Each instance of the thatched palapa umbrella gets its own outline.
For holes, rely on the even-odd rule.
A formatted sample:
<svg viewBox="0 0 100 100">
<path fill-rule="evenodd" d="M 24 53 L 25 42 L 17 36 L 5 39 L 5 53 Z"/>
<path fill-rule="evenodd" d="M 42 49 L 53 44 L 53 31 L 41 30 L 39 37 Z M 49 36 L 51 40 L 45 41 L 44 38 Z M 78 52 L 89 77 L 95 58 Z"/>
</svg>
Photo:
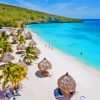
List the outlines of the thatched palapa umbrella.
<svg viewBox="0 0 100 100">
<path fill-rule="evenodd" d="M 47 70 L 52 68 L 52 64 L 45 58 L 38 64 L 38 68 L 42 71 L 47 71 Z"/>
<path fill-rule="evenodd" d="M 37 45 L 37 43 L 32 39 L 29 44 L 29 45 L 33 47 Z"/>
<path fill-rule="evenodd" d="M 25 50 L 25 45 L 21 43 L 20 42 L 17 46 L 17 50 Z"/>
<path fill-rule="evenodd" d="M 28 31 L 25 35 L 26 39 L 32 39 L 32 34 L 29 32 Z"/>
<path fill-rule="evenodd" d="M 14 58 L 11 54 L 10 54 L 5 54 L 3 58 L 2 59 L 3 62 L 10 62 L 15 59 Z"/>
<path fill-rule="evenodd" d="M 27 68 L 28 68 L 28 65 L 24 62 L 19 60 L 19 62 L 17 64 L 21 66 L 23 66 Z"/>
<path fill-rule="evenodd" d="M 24 31 L 24 28 L 19 28 L 19 31 L 22 32 Z"/>
<path fill-rule="evenodd" d="M 18 36 L 14 35 L 12 38 L 14 44 L 15 43 L 18 41 Z"/>
<path fill-rule="evenodd" d="M 67 73 L 65 75 L 61 76 L 58 80 L 58 86 L 61 91 L 66 94 L 72 93 L 75 92 L 76 84 L 75 80 Z"/>
<path fill-rule="evenodd" d="M 52 68 L 52 64 L 45 58 L 38 64 L 38 67 L 41 71 L 44 76 L 48 76 L 49 72 L 47 70 Z"/>
<path fill-rule="evenodd" d="M 39 54 L 41 54 L 41 52 L 39 48 L 35 47 L 34 48 L 36 52 L 37 57 Z"/>
</svg>

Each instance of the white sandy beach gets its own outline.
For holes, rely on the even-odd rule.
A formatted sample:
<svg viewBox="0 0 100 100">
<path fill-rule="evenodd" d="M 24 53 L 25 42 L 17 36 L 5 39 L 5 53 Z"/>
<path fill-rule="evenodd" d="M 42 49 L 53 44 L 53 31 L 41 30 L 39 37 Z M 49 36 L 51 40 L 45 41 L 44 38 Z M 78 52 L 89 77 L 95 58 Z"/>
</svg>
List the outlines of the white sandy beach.
<svg viewBox="0 0 100 100">
<path fill-rule="evenodd" d="M 54 49 L 52 50 L 47 47 L 45 49 L 45 42 L 43 42 L 34 32 L 33 36 L 33 39 L 37 42 L 38 46 L 39 49 L 40 47 L 41 52 L 42 52 L 38 60 L 34 62 L 31 66 L 29 66 L 28 80 L 24 80 L 23 83 L 22 96 L 22 100 L 56 100 L 54 96 L 54 90 L 57 86 L 57 79 L 61 76 L 67 72 L 74 78 L 77 84 L 77 86 L 76 90 L 78 93 L 70 99 L 73 100 L 80 100 L 81 95 L 87 97 L 83 100 L 100 100 L 100 73 L 96 71 L 93 69 L 89 68 L 84 64 L 83 64 L 74 58 L 67 55 L 65 55 L 59 51 L 58 51 Z M 46 78 L 40 78 L 35 75 L 35 74 L 38 70 L 37 63 L 43 59 L 45 57 L 52 63 L 53 67 L 50 73 L 53 76 Z"/>
<path fill-rule="evenodd" d="M 30 67 L 29 65 L 29 70 L 27 76 L 28 79 L 26 79 L 23 81 L 22 82 L 23 87 L 22 92 L 22 94 L 19 100 L 56 100 L 54 96 L 54 89 L 57 88 L 57 79 L 61 76 L 65 74 L 67 72 L 74 78 L 77 84 L 76 91 L 77 93 L 70 99 L 73 100 L 80 100 L 81 95 L 87 97 L 81 100 L 100 100 L 100 73 L 97 71 L 91 68 L 72 57 L 68 55 L 66 55 L 55 49 L 53 49 L 51 50 L 50 48 L 46 47 L 45 46 L 46 43 L 39 38 L 36 34 L 37 33 L 33 33 L 33 38 L 37 43 L 38 44 L 37 47 L 40 48 L 41 52 L 41 53 L 38 60 L 34 61 Z M 40 78 L 36 76 L 36 72 L 38 71 L 38 66 L 37 68 L 38 63 L 45 57 L 51 62 L 53 67 L 52 68 L 50 72 L 51 77 L 41 78 Z M 21 57 L 15 54 L 13 55 L 15 55 L 17 59 L 13 62 L 18 62 L 18 61 L 20 58 Z M 14 51 L 16 46 L 16 44 L 14 47 Z M 66 100 L 70 100 L 68 99 L 63 99 Z"/>
</svg>

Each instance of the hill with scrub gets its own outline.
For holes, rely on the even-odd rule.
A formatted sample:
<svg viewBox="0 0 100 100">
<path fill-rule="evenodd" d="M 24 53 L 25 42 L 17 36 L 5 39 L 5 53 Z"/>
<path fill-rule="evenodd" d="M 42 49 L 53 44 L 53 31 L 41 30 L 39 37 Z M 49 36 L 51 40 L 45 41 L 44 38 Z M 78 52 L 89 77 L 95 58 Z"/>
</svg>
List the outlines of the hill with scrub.
<svg viewBox="0 0 100 100">
<path fill-rule="evenodd" d="M 26 9 L 28 8 L 23 8 L 15 6 L 4 4 L 0 3 L 0 27 L 6 26 L 9 27 L 9 26 L 16 27 L 20 27 L 26 24 L 33 23 L 50 23 L 57 22 L 59 23 L 63 22 L 61 23 L 68 22 L 80 22 L 83 20 L 74 18 L 68 18 L 60 16 L 55 15 L 42 12 L 34 10 Z"/>
</svg>

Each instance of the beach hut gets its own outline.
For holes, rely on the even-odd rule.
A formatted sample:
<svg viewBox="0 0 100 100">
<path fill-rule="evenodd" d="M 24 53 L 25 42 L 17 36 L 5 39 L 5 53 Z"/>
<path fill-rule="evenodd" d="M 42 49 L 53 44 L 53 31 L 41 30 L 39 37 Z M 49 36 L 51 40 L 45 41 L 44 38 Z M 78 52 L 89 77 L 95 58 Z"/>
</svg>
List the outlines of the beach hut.
<svg viewBox="0 0 100 100">
<path fill-rule="evenodd" d="M 37 43 L 32 39 L 29 44 L 29 45 L 33 47 L 37 45 Z"/>
<path fill-rule="evenodd" d="M 25 35 L 26 39 L 29 40 L 27 39 L 32 39 L 32 34 L 29 32 L 28 31 Z"/>
<path fill-rule="evenodd" d="M 28 68 L 28 65 L 24 62 L 19 60 L 19 62 L 17 64 L 21 66 L 23 66 L 27 68 Z"/>
<path fill-rule="evenodd" d="M 47 70 L 52 68 L 52 64 L 45 58 L 38 64 L 38 67 L 44 76 L 48 76 L 49 72 Z"/>
<path fill-rule="evenodd" d="M 60 90 L 65 94 L 70 94 L 68 93 L 72 94 L 70 93 L 75 93 L 76 86 L 76 82 L 75 81 L 68 73 L 68 71 L 66 74 L 62 76 L 58 79 L 58 83 L 57 83 Z"/>
<path fill-rule="evenodd" d="M 14 44 L 15 43 L 18 41 L 18 36 L 14 35 L 12 38 Z"/>
<path fill-rule="evenodd" d="M 34 48 L 36 52 L 37 57 L 39 54 L 41 54 L 41 52 L 39 48 L 35 47 Z"/>
<path fill-rule="evenodd" d="M 25 45 L 21 43 L 20 42 L 17 46 L 17 50 L 25 50 Z"/>
<path fill-rule="evenodd" d="M 2 59 L 3 62 L 10 62 L 15 59 L 14 58 L 11 54 L 10 54 L 5 54 L 3 58 Z"/>
</svg>

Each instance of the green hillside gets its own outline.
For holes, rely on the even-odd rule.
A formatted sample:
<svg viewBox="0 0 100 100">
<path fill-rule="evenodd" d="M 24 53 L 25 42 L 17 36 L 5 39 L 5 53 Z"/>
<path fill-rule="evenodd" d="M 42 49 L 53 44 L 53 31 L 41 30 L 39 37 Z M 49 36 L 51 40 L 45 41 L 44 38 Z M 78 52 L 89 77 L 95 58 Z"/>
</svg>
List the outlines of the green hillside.
<svg viewBox="0 0 100 100">
<path fill-rule="evenodd" d="M 27 24 L 36 21 L 34 22 L 39 21 L 42 23 L 57 22 L 79 22 L 83 20 L 80 19 L 68 18 L 55 15 L 49 14 L 46 13 L 33 10 L 31 10 L 24 8 L 14 6 L 3 4 L 0 3 L 0 27 L 7 26 L 19 27 L 25 25 L 23 24 Z"/>
</svg>

